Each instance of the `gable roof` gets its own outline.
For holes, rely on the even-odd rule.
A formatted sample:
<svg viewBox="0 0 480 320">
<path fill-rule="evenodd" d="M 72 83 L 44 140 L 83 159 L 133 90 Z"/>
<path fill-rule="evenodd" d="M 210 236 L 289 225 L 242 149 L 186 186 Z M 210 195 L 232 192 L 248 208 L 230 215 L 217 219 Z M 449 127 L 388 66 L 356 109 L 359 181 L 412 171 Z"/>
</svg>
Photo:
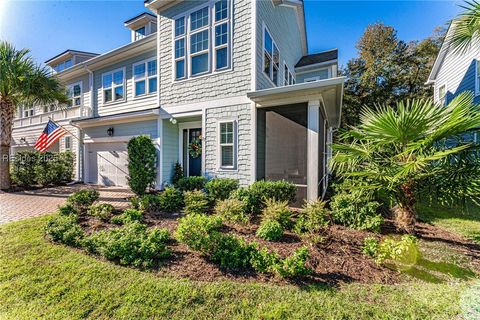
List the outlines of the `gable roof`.
<svg viewBox="0 0 480 320">
<path fill-rule="evenodd" d="M 454 26 L 452 22 L 451 22 L 449 26 L 441 47 L 428 78 L 425 84 L 427 85 L 431 85 L 435 83 L 436 78 L 441 66 L 448 52 L 450 45 L 449 41 L 447 39 L 452 35 L 454 28 Z"/>
<path fill-rule="evenodd" d="M 48 64 L 57 59 L 63 56 L 69 55 L 67 54 L 74 55 L 90 56 L 92 57 L 97 56 L 100 54 L 89 52 L 76 50 L 68 49 L 45 61 L 45 64 Z"/>
<path fill-rule="evenodd" d="M 148 17 L 148 16 L 152 18 L 156 19 L 156 16 L 152 14 L 147 12 L 142 12 L 144 13 L 141 13 L 134 17 L 124 22 L 124 24 L 128 24 L 138 19 L 143 17 L 144 16 Z"/>
<path fill-rule="evenodd" d="M 307 55 L 302 57 L 297 63 L 295 66 L 295 68 L 303 67 L 313 65 L 330 61 L 339 59 L 338 58 L 338 49 L 334 49 L 330 50 L 314 54 Z"/>
</svg>

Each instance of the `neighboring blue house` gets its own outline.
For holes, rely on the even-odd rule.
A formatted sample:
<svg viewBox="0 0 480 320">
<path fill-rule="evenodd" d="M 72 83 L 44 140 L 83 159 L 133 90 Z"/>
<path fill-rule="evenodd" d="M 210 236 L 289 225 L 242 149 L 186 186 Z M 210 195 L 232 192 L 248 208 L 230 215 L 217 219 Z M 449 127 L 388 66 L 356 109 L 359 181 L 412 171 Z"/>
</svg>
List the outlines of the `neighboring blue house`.
<svg viewBox="0 0 480 320">
<path fill-rule="evenodd" d="M 434 102 L 446 105 L 453 100 L 456 96 L 462 92 L 469 91 L 474 93 L 474 103 L 480 103 L 480 45 L 477 43 L 470 46 L 467 50 L 460 52 L 454 51 L 448 40 L 445 40 L 442 45 L 426 84 L 433 85 L 434 91 Z M 447 32 L 445 39 L 449 38 L 453 32 L 455 25 L 451 24 Z M 475 142 L 479 141 L 478 133 L 474 133 L 471 137 Z"/>
<path fill-rule="evenodd" d="M 100 55 L 73 50 L 68 50 L 46 62 L 69 89 L 71 100 L 66 109 L 60 111 L 54 106 L 24 106 L 15 121 L 12 145 L 13 152 L 31 148 L 50 117 L 66 127 L 77 139 L 69 135 L 52 147 L 53 151 L 71 150 L 76 154 L 77 180 L 98 184 L 125 186 L 127 182 L 127 143 L 132 137 L 142 134 L 150 136 L 157 146 L 159 159 L 157 185 L 159 189 L 170 183 L 176 161 L 182 164 L 185 175 L 202 175 L 208 177 L 232 177 L 246 185 L 260 179 L 291 181 L 298 186 L 298 197 L 313 199 L 321 195 L 326 186 L 327 163 L 332 131 L 340 122 L 344 78 L 337 75 L 337 49 L 310 55 L 308 51 L 303 0 L 201 0 L 193 1 L 171 0 L 151 0 L 144 3 L 151 13 L 143 13 L 123 23 L 131 31 L 131 43 Z M 201 154 L 190 153 L 190 146 L 201 145 Z"/>
</svg>

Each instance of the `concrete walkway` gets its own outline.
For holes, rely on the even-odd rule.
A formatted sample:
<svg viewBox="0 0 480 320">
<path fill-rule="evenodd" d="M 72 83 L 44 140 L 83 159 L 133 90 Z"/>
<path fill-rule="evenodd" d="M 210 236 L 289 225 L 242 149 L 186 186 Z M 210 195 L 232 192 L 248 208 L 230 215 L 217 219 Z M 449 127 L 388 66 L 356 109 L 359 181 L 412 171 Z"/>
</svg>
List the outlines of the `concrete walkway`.
<svg viewBox="0 0 480 320">
<path fill-rule="evenodd" d="M 84 188 L 96 188 L 100 193 L 100 197 L 99 201 L 110 203 L 119 209 L 124 208 L 129 204 L 127 198 L 133 194 L 128 190 L 123 188 L 113 187 L 104 187 L 84 185 L 80 185 L 65 186 L 35 190 L 10 193 L 0 191 L 0 224 L 38 216 L 55 212 L 57 207 L 64 204 L 68 196 L 74 192 Z"/>
</svg>

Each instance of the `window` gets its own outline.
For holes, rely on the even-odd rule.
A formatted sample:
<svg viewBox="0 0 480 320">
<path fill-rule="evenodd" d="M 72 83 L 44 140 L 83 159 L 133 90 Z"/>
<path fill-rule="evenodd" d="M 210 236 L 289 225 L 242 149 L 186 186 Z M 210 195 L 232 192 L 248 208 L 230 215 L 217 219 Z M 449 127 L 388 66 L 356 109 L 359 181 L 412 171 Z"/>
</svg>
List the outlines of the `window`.
<svg viewBox="0 0 480 320">
<path fill-rule="evenodd" d="M 34 106 L 32 105 L 27 105 L 23 107 L 23 117 L 25 118 L 34 116 Z"/>
<path fill-rule="evenodd" d="M 72 59 L 68 59 L 58 64 L 53 68 L 56 72 L 60 72 L 68 68 L 72 67 L 73 63 L 72 64 Z"/>
<path fill-rule="evenodd" d="M 71 150 L 71 137 L 69 136 L 65 136 L 64 139 L 64 149 L 67 150 Z"/>
<path fill-rule="evenodd" d="M 219 154 L 220 162 L 220 168 L 234 168 L 235 162 L 235 124 L 232 120 L 228 122 L 219 122 L 219 142 L 220 156 Z"/>
<path fill-rule="evenodd" d="M 177 81 L 192 76 L 205 74 L 214 71 L 227 69 L 230 65 L 230 24 L 229 1 L 225 0 L 212 2 L 210 6 L 206 6 L 188 13 L 184 16 L 174 19 L 174 76 Z"/>
<path fill-rule="evenodd" d="M 445 105 L 446 103 L 446 85 L 444 84 L 439 87 L 438 95 L 439 99 L 439 103 L 442 105 Z"/>
<path fill-rule="evenodd" d="M 139 40 L 145 37 L 146 31 L 145 26 L 135 30 L 135 41 L 138 40 Z"/>
<path fill-rule="evenodd" d="M 71 107 L 75 106 L 76 107 L 81 105 L 82 99 L 81 100 L 82 90 L 81 83 L 78 83 L 70 85 L 67 88 L 67 94 L 69 98 L 69 100 L 67 103 L 67 107 Z"/>
<path fill-rule="evenodd" d="M 44 113 L 46 113 L 56 111 L 56 106 L 55 104 L 52 104 L 48 105 L 44 105 L 43 109 Z"/>
<path fill-rule="evenodd" d="M 271 81 L 276 85 L 278 85 L 280 55 L 280 53 L 276 45 L 266 27 L 264 27 L 264 72 Z"/>
<path fill-rule="evenodd" d="M 103 74 L 102 77 L 103 102 L 106 103 L 115 101 L 124 100 L 125 97 L 124 92 L 124 69 L 120 69 L 112 72 Z"/>
<path fill-rule="evenodd" d="M 141 96 L 147 94 L 155 93 L 157 90 L 157 62 L 156 59 L 142 62 L 133 65 L 134 88 L 134 92 L 135 96 Z"/>
<path fill-rule="evenodd" d="M 291 85 L 295 84 L 296 82 L 295 78 L 288 67 L 288 66 L 284 61 L 284 86 Z"/>
</svg>

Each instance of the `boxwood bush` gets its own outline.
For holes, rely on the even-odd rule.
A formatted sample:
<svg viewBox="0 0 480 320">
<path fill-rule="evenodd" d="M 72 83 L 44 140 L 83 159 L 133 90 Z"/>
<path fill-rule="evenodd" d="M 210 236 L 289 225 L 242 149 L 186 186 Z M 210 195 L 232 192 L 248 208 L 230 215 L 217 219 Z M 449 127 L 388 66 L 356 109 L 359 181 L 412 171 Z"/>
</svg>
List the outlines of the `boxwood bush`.
<svg viewBox="0 0 480 320">
<path fill-rule="evenodd" d="M 222 221 L 220 217 L 216 216 L 208 216 L 204 214 L 191 214 L 179 219 L 178 225 L 175 234 L 176 239 L 180 242 L 186 244 L 191 249 L 195 251 L 208 252 L 210 246 L 211 236 L 214 232 L 218 232 L 222 226 Z"/>
<path fill-rule="evenodd" d="M 183 198 L 182 193 L 177 189 L 172 187 L 168 187 L 158 196 L 159 200 L 159 206 L 162 211 L 171 212 L 175 212 L 181 209 L 181 208 L 183 204 Z"/>
<path fill-rule="evenodd" d="M 340 193 L 331 198 L 330 205 L 334 222 L 348 227 L 360 230 L 379 231 L 384 219 L 377 211 L 379 207 L 379 203 L 375 201 L 371 201 L 360 194 L 356 193 Z"/>
<path fill-rule="evenodd" d="M 184 205 L 185 203 L 184 210 L 185 214 L 201 214 L 206 212 L 209 206 L 209 200 L 204 192 L 199 190 L 195 190 L 193 191 L 188 191 L 184 192 Z"/>
<path fill-rule="evenodd" d="M 83 189 L 74 193 L 67 198 L 67 204 L 72 206 L 78 214 L 85 214 L 89 208 L 94 202 L 98 200 L 99 196 L 99 191 L 92 189 Z"/>
<path fill-rule="evenodd" d="M 53 241 L 65 244 L 71 246 L 76 247 L 80 247 L 85 234 L 78 223 L 78 217 L 75 215 L 55 215 L 49 219 L 44 229 L 46 236 Z"/>
<path fill-rule="evenodd" d="M 143 212 L 139 210 L 135 209 L 125 209 L 121 214 L 112 218 L 111 221 L 114 224 L 127 224 L 135 222 L 143 222 L 144 219 Z"/>
<path fill-rule="evenodd" d="M 262 239 L 269 241 L 275 241 L 279 240 L 282 236 L 284 232 L 284 228 L 282 226 L 278 221 L 274 220 L 265 220 L 263 221 L 262 221 L 258 229 L 257 230 L 256 235 Z"/>
<path fill-rule="evenodd" d="M 171 252 L 167 247 L 167 243 L 169 239 L 169 232 L 165 229 L 153 228 L 148 231 L 146 225 L 134 222 L 122 227 L 98 232 L 91 235 L 84 240 L 84 245 L 87 250 L 92 253 L 99 254 L 109 260 L 115 261 L 122 265 L 132 265 L 136 267 L 152 267 L 156 261 L 170 256 Z"/>
<path fill-rule="evenodd" d="M 234 179 L 226 178 L 216 178 L 206 183 L 205 186 L 206 191 L 210 198 L 214 201 L 224 200 L 229 198 L 233 191 L 239 188 L 239 184 L 238 180 Z"/>
<path fill-rule="evenodd" d="M 103 221 L 108 221 L 114 210 L 114 208 L 111 204 L 105 203 L 100 203 L 102 204 L 91 205 L 87 212 L 88 216 L 89 215 L 99 219 Z"/>
<path fill-rule="evenodd" d="M 240 188 L 233 192 L 232 197 L 239 199 L 245 203 L 247 212 L 255 213 L 259 213 L 265 205 L 264 206 L 264 201 L 268 199 L 273 199 L 279 201 L 285 201 L 288 203 L 294 202 L 296 198 L 296 187 L 294 184 L 284 181 L 257 181 L 248 187 L 244 188 Z"/>
<path fill-rule="evenodd" d="M 188 177 L 183 177 L 178 180 L 174 186 L 184 193 L 186 191 L 203 190 L 207 181 L 208 180 L 204 177 L 200 176 L 192 176 Z"/>
</svg>

